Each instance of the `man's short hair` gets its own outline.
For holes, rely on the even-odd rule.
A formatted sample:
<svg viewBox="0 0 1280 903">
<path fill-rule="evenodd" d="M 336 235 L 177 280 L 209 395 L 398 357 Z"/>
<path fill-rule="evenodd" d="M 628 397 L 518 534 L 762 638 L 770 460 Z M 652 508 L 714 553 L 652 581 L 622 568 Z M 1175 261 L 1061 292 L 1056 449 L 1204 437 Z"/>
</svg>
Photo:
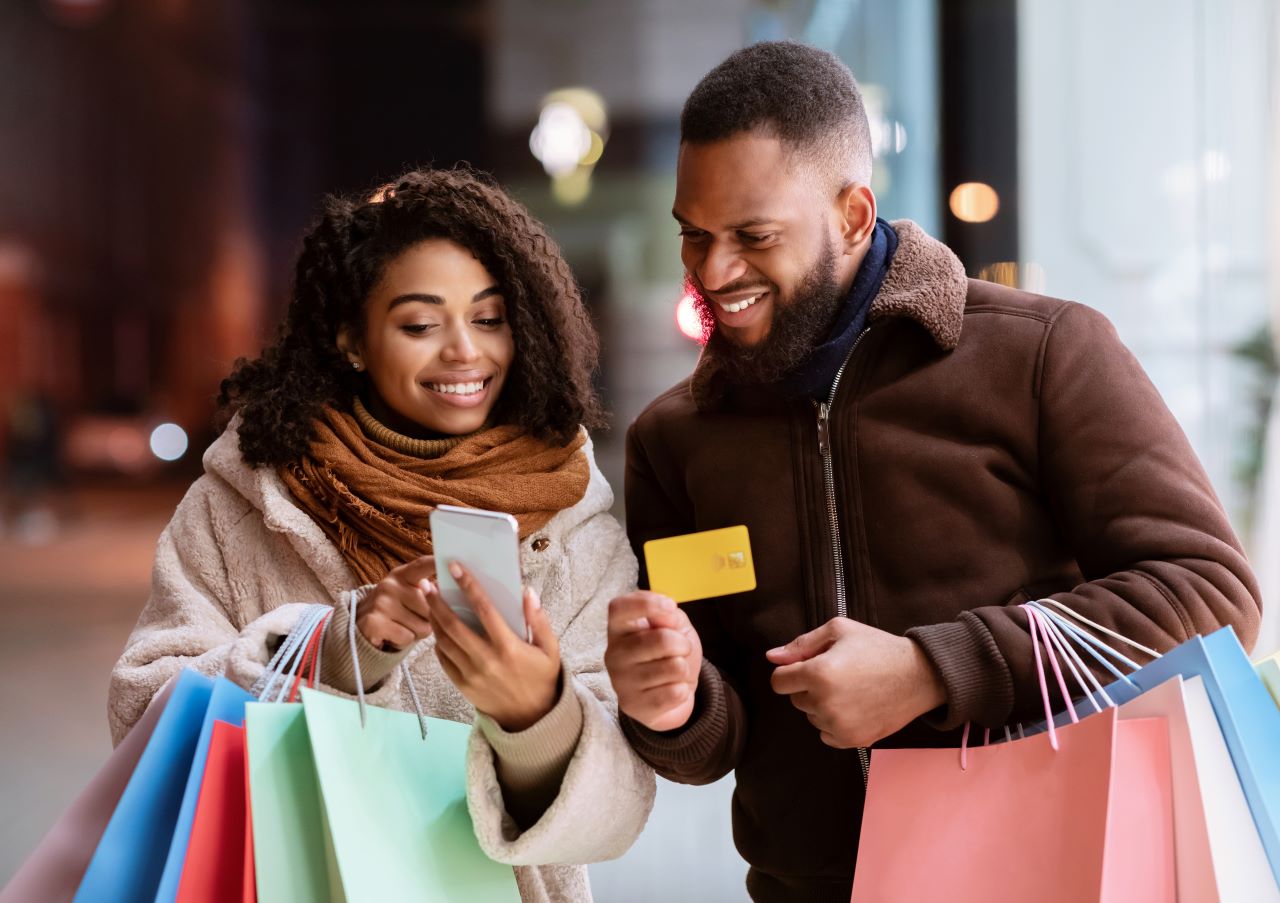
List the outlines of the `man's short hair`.
<svg viewBox="0 0 1280 903">
<path fill-rule="evenodd" d="M 842 187 L 850 182 L 871 183 L 872 153 L 870 131 L 861 93 L 849 68 L 831 53 L 797 42 L 762 42 L 735 52 L 706 75 L 688 97 L 681 115 L 681 141 L 697 144 L 715 142 L 745 132 L 757 130 L 776 138 L 795 152 L 809 158 L 822 176 Z"/>
</svg>

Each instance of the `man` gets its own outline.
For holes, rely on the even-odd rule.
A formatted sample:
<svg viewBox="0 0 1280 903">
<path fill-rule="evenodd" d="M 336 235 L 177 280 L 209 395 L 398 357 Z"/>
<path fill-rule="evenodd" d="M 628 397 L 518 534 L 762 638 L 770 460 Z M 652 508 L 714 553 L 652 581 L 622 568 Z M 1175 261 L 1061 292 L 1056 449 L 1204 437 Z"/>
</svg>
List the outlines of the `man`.
<svg viewBox="0 0 1280 903">
<path fill-rule="evenodd" d="M 644 590 L 613 601 L 607 662 L 631 744 L 667 779 L 707 783 L 735 770 L 734 837 L 750 867 L 747 888 L 756 901 L 849 900 L 871 746 L 955 746 L 966 721 L 993 728 L 1035 716 L 1041 704 L 1022 601 L 1050 596 L 1101 623 L 1162 650 L 1230 623 L 1248 648 L 1256 635 L 1260 608 L 1254 577 L 1206 476 L 1170 412 L 1104 317 L 1086 307 L 968 279 L 958 258 L 912 223 L 877 220 L 866 113 L 851 73 L 832 55 L 794 43 L 767 43 L 735 53 L 702 80 L 684 106 L 674 214 L 682 230 L 682 259 L 711 333 L 693 375 L 656 399 L 629 430 L 626 496 L 629 535 L 638 553 L 648 539 L 738 524 L 748 525 L 759 585 L 755 591 L 681 606 Z"/>
</svg>

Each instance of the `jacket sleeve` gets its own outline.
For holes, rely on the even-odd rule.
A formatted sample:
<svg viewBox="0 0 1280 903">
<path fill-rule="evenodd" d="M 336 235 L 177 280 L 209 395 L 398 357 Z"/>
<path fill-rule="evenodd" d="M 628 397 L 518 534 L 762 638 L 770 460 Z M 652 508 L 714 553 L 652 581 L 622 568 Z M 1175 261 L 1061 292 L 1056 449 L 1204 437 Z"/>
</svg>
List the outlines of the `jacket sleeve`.
<svg viewBox="0 0 1280 903">
<path fill-rule="evenodd" d="M 564 684 L 558 712 L 579 705 L 582 727 L 558 787 L 542 814 L 524 831 L 508 811 L 498 776 L 494 747 L 480 722 L 471 734 L 468 761 L 468 804 L 481 847 L 492 860 L 514 865 L 579 864 L 616 858 L 628 850 L 643 828 L 653 804 L 655 789 L 654 773 L 632 750 L 619 728 L 614 694 L 603 662 L 607 633 L 607 611 L 610 600 L 635 588 L 636 563 L 620 525 L 602 512 L 570 535 L 568 578 L 578 608 L 559 635 Z M 546 755 L 555 756 L 555 750 L 547 746 Z M 612 553 L 601 554 L 601 545 Z M 539 731 L 537 724 L 526 733 Z"/>
<path fill-rule="evenodd" d="M 1230 624 L 1247 650 L 1257 638 L 1261 604 L 1256 580 L 1225 513 L 1195 453 L 1154 386 L 1104 316 L 1080 304 L 1066 304 L 1049 327 L 1036 376 L 1039 414 L 1038 456 L 1040 488 L 1064 541 L 1073 551 L 1085 582 L 1050 597 L 1095 621 L 1162 652 L 1189 638 Z M 919 642 L 940 672 L 948 694 L 948 706 L 929 720 L 950 728 L 970 720 L 991 727 L 1042 712 L 1025 613 L 1012 605 L 975 608 L 952 622 L 912 629 L 907 635 Z"/>
<path fill-rule="evenodd" d="M 703 661 L 695 693 L 695 706 L 688 722 L 678 730 L 656 732 L 623 714 L 622 725 L 633 747 L 665 779 L 684 784 L 708 784 L 720 779 L 736 768 L 744 748 L 747 722 L 744 706 L 729 674 L 714 662 L 729 668 L 735 657 L 717 620 L 722 607 L 692 603 L 685 608 L 703 646 Z M 643 440 L 640 420 L 627 433 L 626 495 L 627 533 L 637 556 L 643 561 L 643 544 L 651 539 L 684 534 L 697 530 L 691 510 L 677 475 L 659 475 L 652 464 Z M 640 585 L 649 585 L 642 564 Z"/>
<path fill-rule="evenodd" d="M 236 605 L 234 564 L 225 560 L 215 510 L 226 510 L 225 489 L 207 477 L 194 483 L 159 539 L 153 567 L 151 593 L 111 675 L 107 712 L 114 744 L 118 744 L 161 689 L 185 667 L 211 676 L 222 675 L 248 689 L 262 676 L 277 645 L 295 627 L 308 602 L 332 602 L 328 599 L 311 599 L 282 605 L 246 622 L 240 617 L 241 606 Z M 367 700 L 376 705 L 388 705 L 399 691 L 398 673 L 393 673 L 376 692 L 368 693 Z"/>
</svg>

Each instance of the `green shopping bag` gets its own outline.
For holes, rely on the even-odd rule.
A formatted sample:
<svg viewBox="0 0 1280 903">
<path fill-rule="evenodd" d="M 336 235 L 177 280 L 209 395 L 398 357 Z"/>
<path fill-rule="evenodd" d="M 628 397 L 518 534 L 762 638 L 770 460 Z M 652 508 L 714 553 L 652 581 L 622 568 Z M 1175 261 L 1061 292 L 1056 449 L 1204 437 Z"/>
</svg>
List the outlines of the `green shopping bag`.
<svg viewBox="0 0 1280 903">
<path fill-rule="evenodd" d="M 313 764 L 311 744 L 302 704 L 283 702 L 296 677 L 310 669 L 314 681 L 317 662 L 306 654 L 318 646 L 318 635 L 331 608 L 319 604 L 308 609 L 267 669 L 257 702 L 245 703 L 245 724 L 255 879 L 258 903 L 332 903 L 343 900 Z"/>
<path fill-rule="evenodd" d="M 466 801 L 466 752 L 470 727 L 459 723 L 367 706 L 363 728 L 359 703 L 304 688 L 302 698 L 310 746 L 345 897 L 351 903 L 385 903 L 389 900 L 483 903 L 517 903 L 520 899 L 512 868 L 488 859 L 478 845 Z"/>
<path fill-rule="evenodd" d="M 333 856 L 325 826 L 306 719 L 302 704 L 248 703 L 244 708 L 258 903 L 319 903 L 342 900 L 341 882 L 336 880 Z"/>
<path fill-rule="evenodd" d="M 1262 661 L 1256 663 L 1255 668 L 1277 705 L 1280 706 L 1280 653 L 1277 653 Z"/>
</svg>

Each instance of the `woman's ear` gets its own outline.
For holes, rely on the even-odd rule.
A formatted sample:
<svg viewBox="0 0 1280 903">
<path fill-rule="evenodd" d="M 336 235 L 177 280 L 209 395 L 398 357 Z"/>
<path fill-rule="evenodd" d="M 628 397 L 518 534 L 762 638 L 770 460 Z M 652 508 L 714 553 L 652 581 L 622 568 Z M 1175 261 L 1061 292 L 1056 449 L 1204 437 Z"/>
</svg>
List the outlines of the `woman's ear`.
<svg viewBox="0 0 1280 903">
<path fill-rule="evenodd" d="M 361 372 L 364 368 L 364 363 L 358 344 L 354 339 L 348 327 L 342 327 L 338 333 L 336 343 L 338 348 L 347 358 L 354 370 Z"/>
</svg>

